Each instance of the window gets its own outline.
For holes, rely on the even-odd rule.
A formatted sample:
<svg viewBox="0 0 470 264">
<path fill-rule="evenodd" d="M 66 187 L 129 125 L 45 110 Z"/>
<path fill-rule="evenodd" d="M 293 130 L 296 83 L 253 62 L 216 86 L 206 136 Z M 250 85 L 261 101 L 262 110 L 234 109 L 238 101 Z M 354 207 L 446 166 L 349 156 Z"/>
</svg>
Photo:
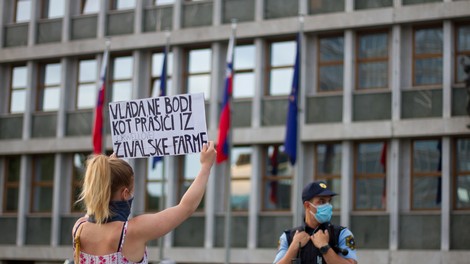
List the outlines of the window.
<svg viewBox="0 0 470 264">
<path fill-rule="evenodd" d="M 97 89 L 96 81 L 97 75 L 97 61 L 94 59 L 89 59 L 87 60 L 80 60 L 78 63 L 78 76 L 76 105 L 77 109 L 84 109 L 91 108 L 95 107 L 96 103 Z"/>
<path fill-rule="evenodd" d="M 160 85 L 162 74 L 164 55 L 164 53 L 154 53 L 152 56 L 152 79 L 151 81 L 152 85 L 151 92 L 151 96 L 156 97 L 162 95 L 160 90 L 161 86 Z M 165 89 L 165 94 L 168 95 L 168 88 L 172 87 L 171 77 L 172 73 L 172 68 L 173 54 L 170 52 L 167 57 L 167 77 Z"/>
<path fill-rule="evenodd" d="M 183 156 L 179 158 L 180 165 L 179 167 L 181 170 L 179 174 L 180 175 L 179 180 L 179 198 L 181 199 L 185 193 L 196 177 L 200 169 L 199 154 L 189 154 Z M 204 197 L 196 210 L 199 211 L 203 211 L 204 207 Z"/>
<path fill-rule="evenodd" d="M 133 56 L 126 56 L 124 57 L 118 57 L 114 58 L 113 63 L 112 93 L 112 97 L 111 102 L 131 100 L 132 95 L 132 87 L 133 65 Z"/>
<path fill-rule="evenodd" d="M 41 18 L 46 19 L 59 18 L 64 16 L 65 6 L 64 0 L 43 0 L 42 3 L 42 14 Z"/>
<path fill-rule="evenodd" d="M 165 5 L 174 4 L 174 1 L 176 0 L 154 0 L 153 3 L 154 7 L 155 6 Z"/>
<path fill-rule="evenodd" d="M 111 0 L 111 10 L 118 10 L 127 9 L 131 9 L 135 8 L 136 4 L 136 0 Z"/>
<path fill-rule="evenodd" d="M 442 85 L 442 55 L 443 43 L 442 28 L 433 27 L 431 28 L 418 28 L 414 29 L 413 56 L 413 85 L 419 86 L 426 85 Z"/>
<path fill-rule="evenodd" d="M 16 213 L 18 210 L 19 190 L 20 174 L 21 156 L 6 156 L 5 159 L 5 171 L 4 169 L 5 177 L 5 182 L 3 196 L 3 211 L 6 213 Z"/>
<path fill-rule="evenodd" d="M 441 201 L 441 141 L 436 139 L 430 139 L 426 140 L 414 140 L 412 147 L 412 161 L 411 184 L 411 209 L 439 209 Z"/>
<path fill-rule="evenodd" d="M 385 142 L 365 142 L 356 144 L 355 152 L 354 185 L 354 210 L 386 210 L 386 158 L 387 146 Z"/>
<path fill-rule="evenodd" d="M 375 33 L 366 33 L 358 34 L 357 45 L 357 64 L 356 68 L 357 76 L 357 89 L 367 89 L 388 88 L 388 32 L 377 32 Z"/>
<path fill-rule="evenodd" d="M 318 92 L 341 91 L 343 88 L 343 73 L 344 47 L 344 38 L 341 36 L 330 36 L 326 37 L 320 37 L 318 47 Z"/>
<path fill-rule="evenodd" d="M 53 154 L 45 154 L 43 155 L 37 155 L 33 157 L 33 167 L 31 201 L 31 212 L 35 213 L 42 212 L 52 212 L 53 187 L 53 183 L 55 162 L 55 158 Z"/>
<path fill-rule="evenodd" d="M 98 13 L 100 9 L 100 1 L 92 0 L 81 0 L 81 9 L 80 13 L 83 14 L 89 14 Z"/>
<path fill-rule="evenodd" d="M 288 160 L 288 156 L 284 151 L 284 146 L 276 145 L 271 145 L 265 148 L 265 163 L 263 177 L 263 186 L 262 209 L 266 211 L 270 211 L 291 210 L 291 189 L 293 177 L 293 167 Z"/>
<path fill-rule="evenodd" d="M 167 195 L 166 191 L 167 187 L 164 185 L 168 182 L 164 179 L 163 158 L 158 158 L 155 157 L 148 159 L 147 164 L 146 192 L 145 211 L 150 212 L 162 211 L 165 207 L 164 201 Z"/>
<path fill-rule="evenodd" d="M 325 181 L 332 191 L 337 193 L 341 193 L 341 173 L 342 151 L 342 145 L 339 143 L 324 143 L 315 145 L 315 173 L 314 180 L 316 181 L 320 180 Z M 337 210 L 341 209 L 340 203 L 340 199 L 332 199 L 332 204 L 334 209 Z"/>
<path fill-rule="evenodd" d="M 455 156 L 456 158 L 455 179 L 455 183 L 454 202 L 455 200 L 454 207 L 456 209 L 470 209 L 470 138 L 461 138 L 456 140 Z"/>
<path fill-rule="evenodd" d="M 31 0 L 16 0 L 15 2 L 15 6 L 14 17 L 13 22 L 16 23 L 26 22 L 30 20 L 31 16 Z"/>
<path fill-rule="evenodd" d="M 296 41 L 284 41 L 282 42 L 277 42 L 271 43 L 270 47 L 269 80 L 269 88 L 268 95 L 274 96 L 281 95 L 289 95 L 291 91 L 294 67 L 296 52 Z"/>
<path fill-rule="evenodd" d="M 28 76 L 27 66 L 16 66 L 12 68 L 11 84 L 10 91 L 10 113 L 22 113 L 25 111 L 26 97 L 26 92 Z"/>
<path fill-rule="evenodd" d="M 86 167 L 86 161 L 88 157 L 87 153 L 73 153 L 73 164 L 72 183 L 71 204 L 72 212 L 83 212 L 85 209 L 84 204 L 81 202 L 77 204 L 82 188 L 83 180 L 85 175 Z"/>
<path fill-rule="evenodd" d="M 456 68 L 455 66 L 456 72 L 456 78 L 455 82 L 459 83 L 464 82 L 468 75 L 464 71 L 463 66 L 461 62 L 463 59 L 466 64 L 470 64 L 470 25 L 462 25 L 457 27 L 456 32 L 456 49 L 455 58 Z"/>
<path fill-rule="evenodd" d="M 39 67 L 40 80 L 38 90 L 38 94 L 37 101 L 38 99 L 37 110 L 40 111 L 54 111 L 58 110 L 59 106 L 60 97 L 61 75 L 61 63 L 50 63 L 48 64 L 41 64 Z"/>
<path fill-rule="evenodd" d="M 233 147 L 231 153 L 231 209 L 235 211 L 247 211 L 249 206 L 249 201 L 251 190 L 251 178 L 252 168 L 251 159 L 252 147 Z"/>
<path fill-rule="evenodd" d="M 208 100 L 210 97 L 211 75 L 211 49 L 195 49 L 188 52 L 189 59 L 188 66 L 187 93 L 204 93 L 205 100 Z"/>
<path fill-rule="evenodd" d="M 255 62 L 255 46 L 251 44 L 252 45 L 241 45 L 235 47 L 234 56 L 234 63 L 233 98 L 251 98 L 254 96 L 255 86 L 255 78 L 254 74 Z"/>
</svg>

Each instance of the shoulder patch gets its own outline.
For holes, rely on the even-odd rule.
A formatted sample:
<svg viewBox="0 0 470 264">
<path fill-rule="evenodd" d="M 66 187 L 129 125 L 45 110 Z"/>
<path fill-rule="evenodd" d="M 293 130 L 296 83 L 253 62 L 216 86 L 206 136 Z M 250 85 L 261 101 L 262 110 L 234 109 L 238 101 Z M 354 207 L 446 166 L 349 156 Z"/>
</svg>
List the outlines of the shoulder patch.
<svg viewBox="0 0 470 264">
<path fill-rule="evenodd" d="M 350 234 L 347 238 L 346 236 L 346 242 L 347 248 L 348 246 L 351 250 L 355 250 L 356 246 L 354 239 L 355 238 L 351 235 Z"/>
</svg>

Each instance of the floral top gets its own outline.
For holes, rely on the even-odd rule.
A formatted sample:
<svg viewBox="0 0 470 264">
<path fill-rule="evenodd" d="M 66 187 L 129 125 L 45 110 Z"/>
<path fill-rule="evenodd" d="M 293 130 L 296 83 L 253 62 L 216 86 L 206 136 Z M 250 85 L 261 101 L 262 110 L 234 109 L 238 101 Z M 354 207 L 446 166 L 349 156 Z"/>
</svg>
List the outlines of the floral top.
<svg viewBox="0 0 470 264">
<path fill-rule="evenodd" d="M 127 228 L 128 222 L 126 221 L 123 227 L 121 238 L 119 245 L 118 251 L 107 255 L 99 256 L 88 254 L 80 251 L 79 260 L 79 264 L 129 264 L 136 263 L 126 259 L 126 257 L 122 253 L 122 248 L 124 244 L 125 238 L 127 232 Z M 137 264 L 147 264 L 148 262 L 147 252 L 145 249 L 144 258 Z"/>
</svg>

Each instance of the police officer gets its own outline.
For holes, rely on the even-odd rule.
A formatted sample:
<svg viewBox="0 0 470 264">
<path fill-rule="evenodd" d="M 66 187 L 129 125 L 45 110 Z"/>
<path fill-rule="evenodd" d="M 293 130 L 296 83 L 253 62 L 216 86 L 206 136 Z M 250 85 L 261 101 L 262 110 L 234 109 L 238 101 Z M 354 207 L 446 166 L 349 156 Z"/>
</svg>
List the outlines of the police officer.
<svg viewBox="0 0 470 264">
<path fill-rule="evenodd" d="M 325 264 L 357 264 L 357 260 L 354 239 L 352 232 L 347 228 L 330 224 L 332 212 L 331 198 L 337 194 L 329 190 L 324 182 L 310 182 L 304 189 L 302 193 L 302 200 L 305 211 L 305 221 L 303 225 L 286 231 L 280 236 L 278 252 L 273 263 L 281 264 L 284 263 L 300 263 L 304 264 L 308 263 Z"/>
</svg>

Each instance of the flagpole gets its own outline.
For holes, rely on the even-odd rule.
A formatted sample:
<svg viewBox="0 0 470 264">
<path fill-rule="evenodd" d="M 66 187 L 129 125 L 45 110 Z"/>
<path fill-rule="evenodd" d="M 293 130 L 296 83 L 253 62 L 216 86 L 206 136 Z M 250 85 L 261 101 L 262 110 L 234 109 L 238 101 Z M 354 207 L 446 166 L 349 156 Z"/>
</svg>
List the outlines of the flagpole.
<svg viewBox="0 0 470 264">
<path fill-rule="evenodd" d="M 230 263 L 231 236 L 231 216 L 232 218 L 231 209 L 231 152 L 233 144 L 232 142 L 233 134 L 232 136 L 231 115 L 232 110 L 230 106 L 230 113 L 229 111 L 230 119 L 228 138 L 228 152 L 227 161 L 225 165 L 226 172 L 225 175 L 227 175 L 225 182 L 225 191 L 226 195 L 225 202 L 225 224 L 224 229 L 225 239 L 224 243 L 225 247 L 225 264 Z M 235 38 L 236 30 L 237 26 L 236 19 L 232 19 L 232 23 L 231 25 L 233 41 L 231 44 L 229 41 L 228 53 L 231 49 L 232 54 L 227 54 L 227 61 L 231 60 L 232 66 L 232 76 L 234 71 L 233 68 L 234 59 Z M 228 99 L 228 104 L 231 105 L 232 97 L 231 94 Z M 233 56 L 229 59 L 228 56 Z M 233 83 L 233 75 L 232 78 L 231 76 Z M 232 47 L 229 46 L 232 44 Z"/>
<path fill-rule="evenodd" d="M 106 57 L 102 59 L 107 61 L 103 61 L 103 63 L 106 63 L 106 70 L 104 84 L 105 82 L 105 87 L 109 87 L 108 90 L 110 87 L 108 86 L 109 74 L 109 53 L 111 42 L 110 38 L 106 38 L 105 41 Z M 102 152 L 102 153 L 106 154 L 106 140 L 107 136 L 106 129 L 103 128 L 102 133 L 103 133 Z M 107 120 L 106 115 L 107 111 L 104 111 L 103 116 L 103 123 L 106 124 L 107 124 Z M 106 93 L 105 91 L 104 102 L 108 101 L 106 99 Z"/>
<path fill-rule="evenodd" d="M 163 211 L 165 207 L 165 197 L 164 193 L 165 187 L 165 163 L 163 157 L 162 160 L 162 170 L 161 199 L 161 203 L 160 207 Z M 167 68 L 168 66 L 169 43 L 169 41 L 171 33 L 167 28 L 165 31 L 166 45 L 165 43 L 164 58 L 163 67 Z M 162 86 L 166 89 L 167 85 L 167 69 L 162 68 L 162 72 L 165 74 L 164 79 L 161 75 L 160 77 L 160 85 L 161 89 L 160 94 L 159 96 L 166 95 L 166 91 L 163 91 Z M 165 236 L 161 236 L 159 239 L 159 249 L 160 263 L 162 263 L 164 259 L 164 240 Z M 155 86 L 154 89 L 156 88 Z"/>
</svg>

